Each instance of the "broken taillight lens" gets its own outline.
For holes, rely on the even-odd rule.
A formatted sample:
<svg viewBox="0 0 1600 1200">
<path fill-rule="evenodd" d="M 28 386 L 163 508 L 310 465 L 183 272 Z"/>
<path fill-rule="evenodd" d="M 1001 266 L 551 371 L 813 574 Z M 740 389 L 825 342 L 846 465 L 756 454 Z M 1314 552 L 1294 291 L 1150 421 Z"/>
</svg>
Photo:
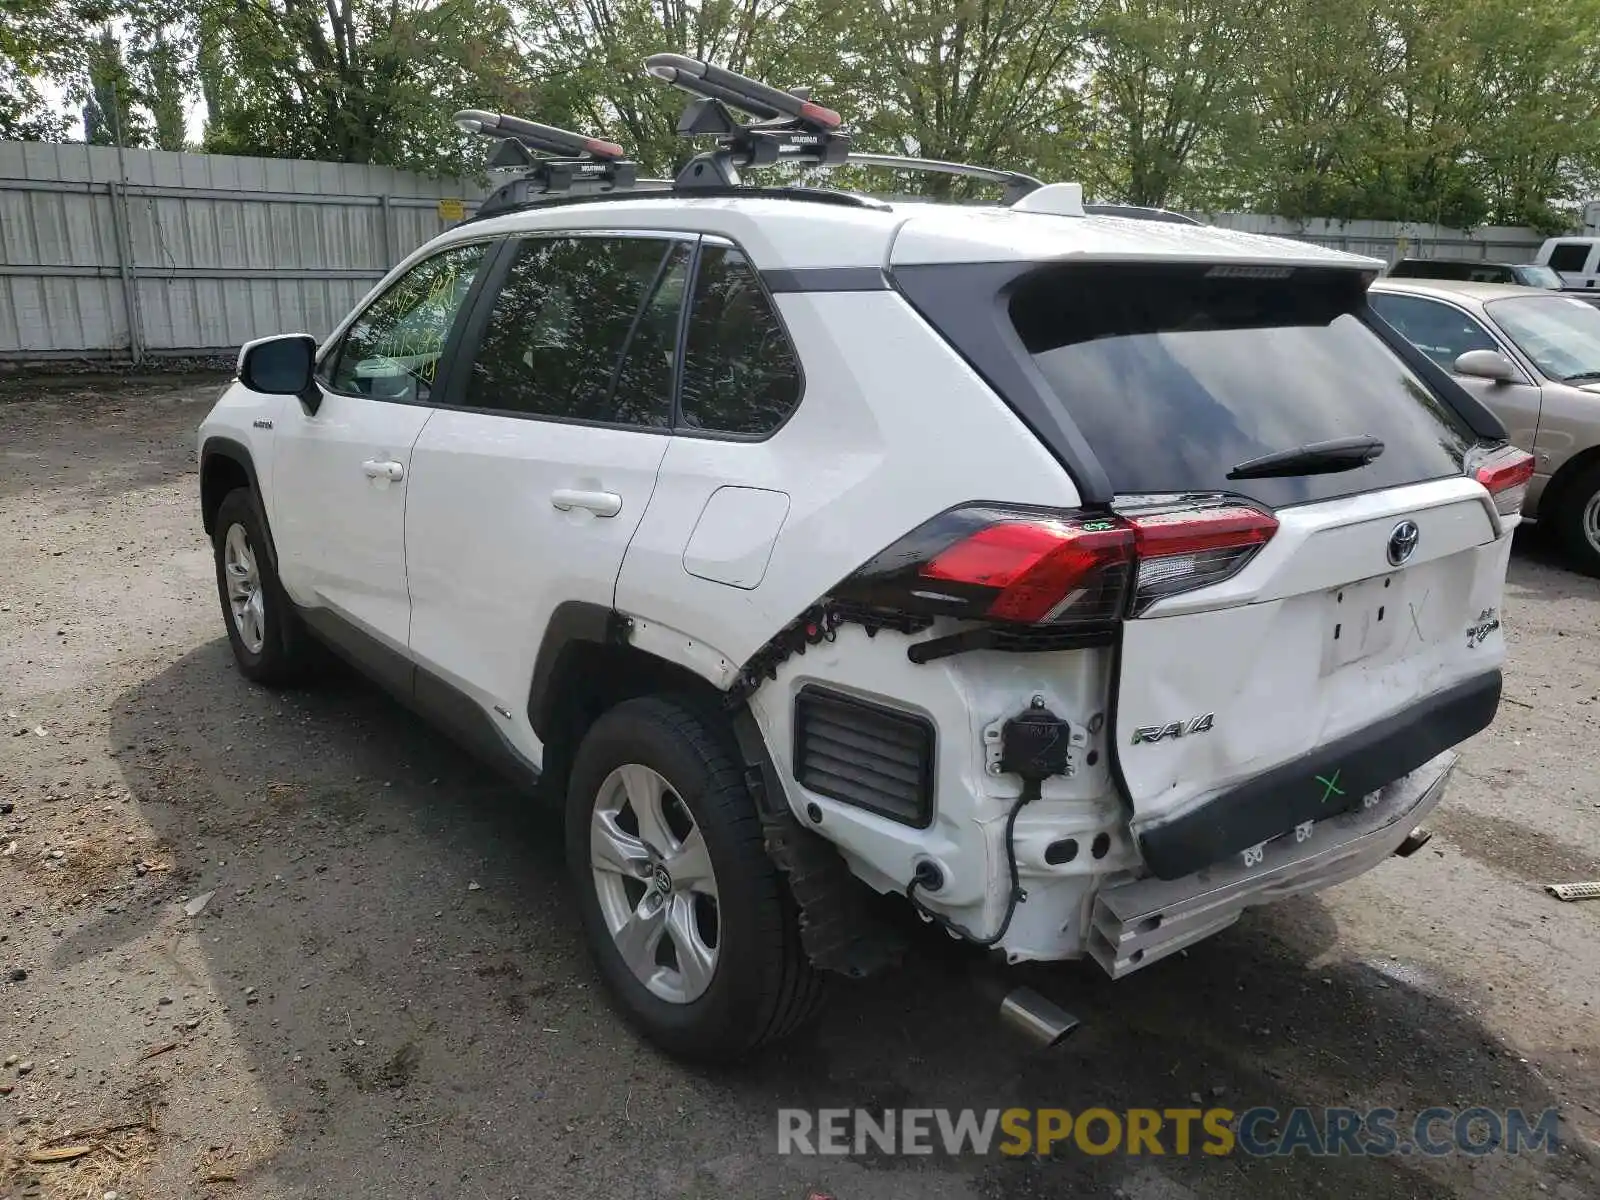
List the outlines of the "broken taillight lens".
<svg viewBox="0 0 1600 1200">
<path fill-rule="evenodd" d="M 1165 596 L 1216 583 L 1237 572 L 1276 532 L 1276 519 L 1248 505 L 1186 498 L 1166 505 L 1146 503 L 1117 514 L 1029 510 L 997 505 L 968 505 L 941 514 L 887 548 L 833 591 L 834 598 L 913 616 L 951 616 L 1010 624 L 1071 628 L 1104 628 Z"/>
<path fill-rule="evenodd" d="M 1528 487 L 1535 471 L 1535 461 L 1532 456 L 1513 446 L 1507 445 L 1485 453 L 1468 464 L 1474 478 L 1488 490 L 1499 513 L 1507 516 L 1519 514 L 1525 505 Z"/>
</svg>

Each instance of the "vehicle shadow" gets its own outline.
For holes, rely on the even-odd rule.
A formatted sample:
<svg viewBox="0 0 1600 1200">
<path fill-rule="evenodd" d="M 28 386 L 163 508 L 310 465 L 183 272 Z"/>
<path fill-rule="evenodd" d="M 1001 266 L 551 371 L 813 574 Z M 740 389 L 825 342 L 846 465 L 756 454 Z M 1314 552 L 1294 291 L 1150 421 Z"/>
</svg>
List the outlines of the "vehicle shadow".
<svg viewBox="0 0 1600 1200">
<path fill-rule="evenodd" d="M 123 694 L 112 708 L 112 746 L 142 813 L 159 834 L 172 870 L 144 877 L 145 893 L 57 945 L 58 966 L 108 953 L 156 925 L 192 925 L 225 1022 L 252 1058 L 281 1134 L 262 1175 L 317 1195 L 796 1196 L 813 1189 L 844 1197 L 1229 1197 L 1525 1195 L 1596 1195 L 1600 1179 L 1590 1160 L 1568 1154 L 1435 1160 L 1233 1156 L 1099 1157 L 1060 1147 L 1052 1158 L 860 1156 L 842 1160 L 777 1155 L 779 1108 L 1278 1108 L 1330 1105 L 1552 1107 L 1548 1088 L 1483 1028 L 1459 993 L 1360 962 L 1320 960 L 1337 936 L 1331 913 L 1317 899 L 1287 902 L 1180 956 L 1114 984 L 1086 968 L 1031 971 L 1028 978 L 1084 1021 L 1064 1045 L 1044 1054 L 1026 1048 L 960 980 L 968 958 L 943 936 L 925 936 L 905 968 L 870 983 L 839 987 L 817 1028 L 740 1070 L 703 1072 L 669 1062 L 620 1024 L 604 1002 L 581 942 L 553 815 L 488 773 L 366 684 L 338 671 L 309 691 L 274 693 L 245 683 L 219 638 Z M 174 901 L 214 889 L 204 913 L 189 921 Z"/>
<path fill-rule="evenodd" d="M 1600 582 L 1574 569 L 1566 552 L 1550 528 L 1540 525 L 1523 525 L 1513 534 L 1513 550 L 1508 572 L 1508 596 L 1514 598 L 1519 590 L 1526 589 L 1544 600 L 1557 601 L 1576 599 L 1592 601 L 1600 597 Z"/>
</svg>

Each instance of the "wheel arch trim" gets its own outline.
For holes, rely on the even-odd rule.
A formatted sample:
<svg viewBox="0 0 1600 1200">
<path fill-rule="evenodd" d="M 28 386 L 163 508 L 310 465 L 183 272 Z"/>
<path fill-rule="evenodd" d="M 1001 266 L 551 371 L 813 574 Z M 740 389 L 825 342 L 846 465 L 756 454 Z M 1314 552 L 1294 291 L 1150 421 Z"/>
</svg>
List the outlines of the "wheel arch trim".
<svg viewBox="0 0 1600 1200">
<path fill-rule="evenodd" d="M 208 537 L 214 535 L 214 518 L 215 508 L 206 504 L 205 483 L 208 465 L 215 459 L 225 459 L 237 465 L 244 473 L 260 519 L 267 543 L 265 548 L 273 569 L 277 570 L 277 557 L 271 526 L 266 513 L 264 496 L 251 452 L 247 446 L 232 438 L 218 435 L 207 438 L 201 447 L 199 469 L 202 506 L 202 525 Z M 218 505 L 223 497 L 217 496 Z"/>
</svg>

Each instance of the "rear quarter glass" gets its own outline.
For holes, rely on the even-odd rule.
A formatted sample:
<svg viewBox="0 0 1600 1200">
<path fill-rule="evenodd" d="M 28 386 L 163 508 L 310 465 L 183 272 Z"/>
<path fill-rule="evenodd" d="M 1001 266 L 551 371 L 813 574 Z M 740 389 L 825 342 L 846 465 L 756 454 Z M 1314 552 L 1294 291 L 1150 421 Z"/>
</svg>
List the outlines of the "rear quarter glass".
<svg viewBox="0 0 1600 1200">
<path fill-rule="evenodd" d="M 1465 452 L 1476 440 L 1457 414 L 1405 365 L 1362 318 L 1366 298 L 1362 278 L 1349 271 L 1285 270 L 1283 278 L 1242 278 L 1191 265 L 1100 264 L 1044 268 L 1021 281 L 1011 294 L 1008 312 L 1027 353 L 1104 468 L 1117 494 L 1218 491 L 1243 495 L 1275 509 L 1460 474 Z M 1231 467 L 1253 458 L 1312 442 L 1359 436 L 1377 437 L 1385 451 L 1365 467 L 1325 474 L 1246 480 L 1227 479 Z"/>
</svg>

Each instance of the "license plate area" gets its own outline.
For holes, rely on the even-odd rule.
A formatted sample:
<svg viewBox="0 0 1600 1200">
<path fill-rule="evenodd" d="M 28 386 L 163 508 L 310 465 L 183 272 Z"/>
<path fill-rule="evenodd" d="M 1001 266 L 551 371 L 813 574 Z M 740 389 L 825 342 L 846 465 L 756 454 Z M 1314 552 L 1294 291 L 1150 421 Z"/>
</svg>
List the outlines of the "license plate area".
<svg viewBox="0 0 1600 1200">
<path fill-rule="evenodd" d="M 1322 675 L 1328 675 L 1341 667 L 1388 652 L 1406 632 L 1413 632 L 1408 622 L 1409 609 L 1403 572 L 1396 572 L 1329 590 L 1324 595 L 1324 619 Z"/>
</svg>

